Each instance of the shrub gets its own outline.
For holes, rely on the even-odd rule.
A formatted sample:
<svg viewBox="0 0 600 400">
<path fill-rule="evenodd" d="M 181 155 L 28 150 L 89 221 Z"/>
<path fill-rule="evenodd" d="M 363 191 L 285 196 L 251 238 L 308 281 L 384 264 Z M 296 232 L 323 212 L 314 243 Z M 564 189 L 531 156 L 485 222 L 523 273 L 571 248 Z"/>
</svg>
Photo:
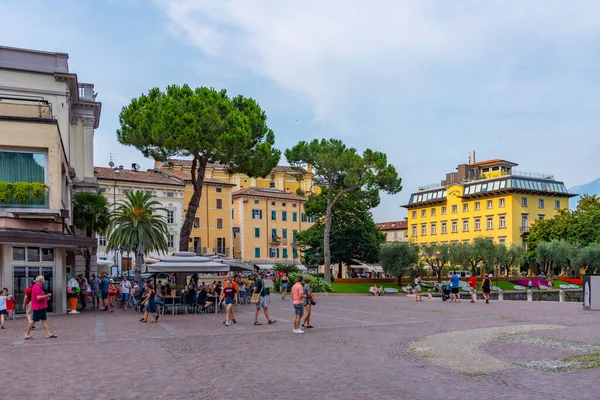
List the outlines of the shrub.
<svg viewBox="0 0 600 400">
<path fill-rule="evenodd" d="M 287 291 L 289 291 L 292 285 L 295 284 L 296 280 L 299 275 L 306 276 L 310 277 L 311 281 L 310 283 L 312 291 L 315 293 L 324 292 L 334 292 L 330 283 L 325 282 L 323 278 L 315 275 L 306 274 L 298 273 L 292 273 L 288 275 L 290 284 Z M 277 277 L 274 281 L 274 290 L 278 292 L 280 291 L 280 281 Z"/>
</svg>

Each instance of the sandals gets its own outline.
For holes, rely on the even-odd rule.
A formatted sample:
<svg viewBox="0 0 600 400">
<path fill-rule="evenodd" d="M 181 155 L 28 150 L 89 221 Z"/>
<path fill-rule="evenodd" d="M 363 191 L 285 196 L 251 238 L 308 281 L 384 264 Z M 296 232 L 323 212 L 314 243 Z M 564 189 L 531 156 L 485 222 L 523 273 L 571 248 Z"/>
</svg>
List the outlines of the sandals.
<svg viewBox="0 0 600 400">
<path fill-rule="evenodd" d="M 268 323 L 269 325 L 273 324 L 277 322 L 276 320 L 269 320 Z"/>
<path fill-rule="evenodd" d="M 49 336 L 46 336 L 47 339 L 57 338 L 57 336 L 53 334 Z"/>
<path fill-rule="evenodd" d="M 141 319 L 140 322 L 147 323 L 147 320 L 143 319 Z"/>
<path fill-rule="evenodd" d="M 24 340 L 33 340 L 36 338 L 32 337 L 25 337 Z"/>
<path fill-rule="evenodd" d="M 262 325 L 263 324 L 257 321 L 255 321 L 254 324 L 256 326 Z"/>
<path fill-rule="evenodd" d="M 310 329 L 315 327 L 311 325 L 310 325 L 309 325 L 304 328 Z"/>
</svg>

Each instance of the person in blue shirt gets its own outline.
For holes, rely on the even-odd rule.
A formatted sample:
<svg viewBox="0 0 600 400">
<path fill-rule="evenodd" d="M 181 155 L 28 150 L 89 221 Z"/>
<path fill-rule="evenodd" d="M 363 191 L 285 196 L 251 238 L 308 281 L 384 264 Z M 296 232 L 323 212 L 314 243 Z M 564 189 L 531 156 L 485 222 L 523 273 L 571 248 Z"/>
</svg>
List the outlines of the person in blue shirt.
<svg viewBox="0 0 600 400">
<path fill-rule="evenodd" d="M 109 280 L 106 273 L 102 273 L 101 288 L 101 296 L 103 301 L 103 305 L 104 305 L 103 311 L 108 311 L 108 296 L 109 284 Z"/>
<path fill-rule="evenodd" d="M 450 302 L 452 302 L 455 300 L 459 303 L 461 302 L 459 290 L 460 286 L 459 283 L 460 279 L 456 272 L 454 271 L 451 277 L 451 291 Z"/>
</svg>

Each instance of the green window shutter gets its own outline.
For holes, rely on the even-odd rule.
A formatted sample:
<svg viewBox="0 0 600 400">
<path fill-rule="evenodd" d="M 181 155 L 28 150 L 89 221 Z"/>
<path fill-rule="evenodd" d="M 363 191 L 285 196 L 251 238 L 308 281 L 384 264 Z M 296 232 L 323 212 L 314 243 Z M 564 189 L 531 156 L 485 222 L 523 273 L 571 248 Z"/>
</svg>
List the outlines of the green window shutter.
<svg viewBox="0 0 600 400">
<path fill-rule="evenodd" d="M 289 249 L 285 248 L 282 250 L 283 256 L 283 258 L 288 258 L 288 250 Z"/>
<path fill-rule="evenodd" d="M 280 256 L 280 252 L 278 247 L 276 250 L 276 254 L 277 254 L 276 258 L 279 258 Z"/>
<path fill-rule="evenodd" d="M 256 247 L 255 250 L 255 258 L 260 258 L 260 249 L 261 251 L 260 247 Z"/>
<path fill-rule="evenodd" d="M 256 227 L 255 230 L 255 238 L 260 238 L 260 228 Z"/>
<path fill-rule="evenodd" d="M 282 221 L 287 221 L 287 213 L 286 211 L 282 211 Z"/>
<path fill-rule="evenodd" d="M 298 252 L 296 248 L 293 248 L 293 258 L 298 258 Z"/>
<path fill-rule="evenodd" d="M 275 210 L 274 210 L 272 211 L 271 212 L 271 218 L 272 220 L 276 220 L 277 219 L 276 216 L 277 214 Z"/>
<path fill-rule="evenodd" d="M 293 212 L 292 215 L 292 220 L 293 222 L 297 222 L 297 212 Z"/>
<path fill-rule="evenodd" d="M 276 228 L 272 228 L 272 238 L 278 237 L 277 236 L 277 230 Z"/>
<path fill-rule="evenodd" d="M 259 219 L 262 219 L 262 210 L 259 210 Z"/>
<path fill-rule="evenodd" d="M 282 239 L 287 239 L 287 229 L 282 229 Z"/>
</svg>

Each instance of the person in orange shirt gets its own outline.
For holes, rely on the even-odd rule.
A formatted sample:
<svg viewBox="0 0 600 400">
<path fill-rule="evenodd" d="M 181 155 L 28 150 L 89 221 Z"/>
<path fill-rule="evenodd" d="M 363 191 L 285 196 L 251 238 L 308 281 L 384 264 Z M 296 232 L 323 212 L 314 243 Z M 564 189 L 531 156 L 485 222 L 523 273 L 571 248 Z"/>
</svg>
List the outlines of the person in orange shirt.
<svg viewBox="0 0 600 400">
<path fill-rule="evenodd" d="M 300 325 L 302 317 L 304 313 L 304 298 L 303 277 L 298 275 L 297 281 L 292 288 L 291 293 L 295 314 L 293 325 L 293 329 L 292 333 L 298 334 L 302 334 L 305 332 L 300 329 Z"/>
<path fill-rule="evenodd" d="M 477 278 L 473 275 L 471 275 L 469 279 L 469 283 L 471 298 L 471 303 L 474 303 L 477 297 L 476 287 L 477 285 Z"/>
</svg>

